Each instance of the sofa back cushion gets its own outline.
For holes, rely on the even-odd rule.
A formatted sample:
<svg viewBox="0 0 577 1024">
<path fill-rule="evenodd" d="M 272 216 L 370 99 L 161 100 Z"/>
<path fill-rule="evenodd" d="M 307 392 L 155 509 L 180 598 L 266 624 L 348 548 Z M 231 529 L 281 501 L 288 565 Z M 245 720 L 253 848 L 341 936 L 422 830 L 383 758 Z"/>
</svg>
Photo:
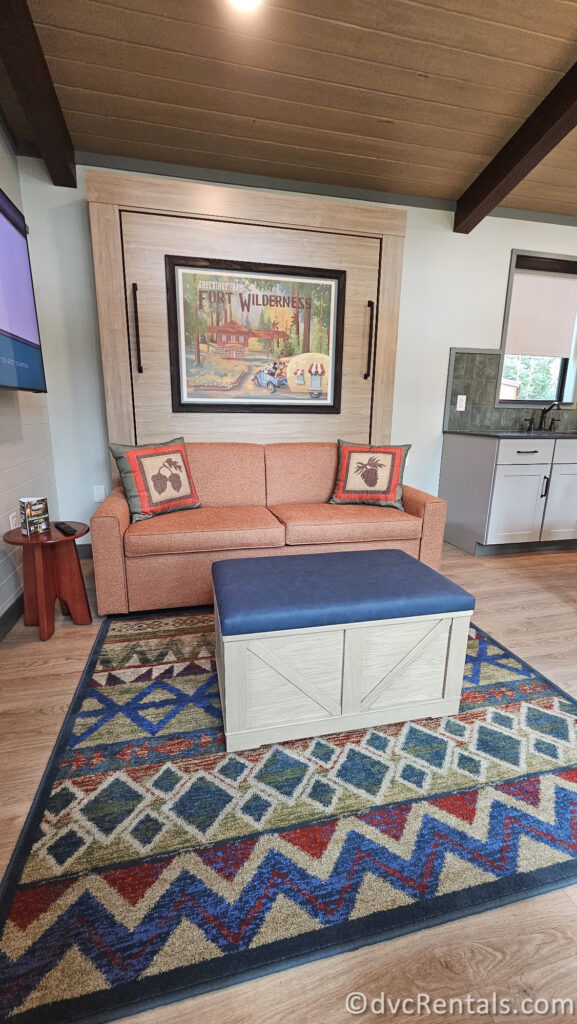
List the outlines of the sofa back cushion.
<svg viewBox="0 0 577 1024">
<path fill-rule="evenodd" d="M 222 442 L 194 442 L 186 444 L 187 453 L 192 477 L 200 502 L 206 507 L 243 506 L 266 506 L 266 493 L 264 451 L 263 446 L 257 444 Z"/>
<path fill-rule="evenodd" d="M 338 444 L 334 442 L 303 442 L 301 443 L 285 443 L 265 445 L 267 496 L 267 505 L 277 505 L 311 503 L 325 503 L 329 501 L 335 485 L 338 455 Z M 200 499 L 204 504 L 203 494 L 199 492 Z"/>
</svg>

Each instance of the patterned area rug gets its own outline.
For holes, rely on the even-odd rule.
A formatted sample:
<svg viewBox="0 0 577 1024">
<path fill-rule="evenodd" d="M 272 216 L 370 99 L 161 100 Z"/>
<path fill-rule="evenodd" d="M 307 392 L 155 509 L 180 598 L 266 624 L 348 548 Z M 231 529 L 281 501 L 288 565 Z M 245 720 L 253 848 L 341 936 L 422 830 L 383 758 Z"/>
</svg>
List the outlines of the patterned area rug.
<svg viewBox="0 0 577 1024">
<path fill-rule="evenodd" d="M 104 624 L 3 885 L 0 984 L 3 1015 L 19 1023 L 105 1020 L 311 959 L 500 905 L 577 880 L 577 703 L 492 639 L 472 626 L 460 715 L 439 720 L 423 720 L 226 755 L 213 656 L 212 616 L 196 612 L 132 617 Z"/>
</svg>

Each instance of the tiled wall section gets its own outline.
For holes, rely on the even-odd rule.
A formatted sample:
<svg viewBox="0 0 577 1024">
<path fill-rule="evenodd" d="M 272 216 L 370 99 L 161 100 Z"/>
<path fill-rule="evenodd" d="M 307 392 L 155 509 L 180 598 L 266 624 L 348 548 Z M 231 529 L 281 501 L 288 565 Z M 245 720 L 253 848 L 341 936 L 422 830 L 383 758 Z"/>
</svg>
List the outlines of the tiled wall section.
<svg viewBox="0 0 577 1024">
<path fill-rule="evenodd" d="M 498 430 L 524 430 L 527 426 L 526 420 L 531 414 L 530 407 L 514 408 L 495 408 L 495 400 L 500 360 L 500 352 L 486 353 L 470 351 L 456 353 L 452 378 L 448 383 L 450 394 L 450 405 L 447 425 L 447 429 L 467 432 L 481 429 Z M 577 409 L 555 411 L 553 415 L 558 421 L 557 430 L 577 430 Z M 462 412 L 456 410 L 457 395 L 467 395 L 466 409 Z M 537 424 L 540 410 L 537 406 L 533 421 Z"/>
</svg>

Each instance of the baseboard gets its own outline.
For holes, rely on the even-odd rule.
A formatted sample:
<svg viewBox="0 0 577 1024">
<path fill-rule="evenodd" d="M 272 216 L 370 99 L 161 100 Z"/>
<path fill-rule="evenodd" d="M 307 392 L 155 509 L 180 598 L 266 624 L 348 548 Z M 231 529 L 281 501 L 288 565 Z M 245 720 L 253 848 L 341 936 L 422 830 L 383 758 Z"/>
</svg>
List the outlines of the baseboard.
<svg viewBox="0 0 577 1024">
<path fill-rule="evenodd" d="M 89 543 L 84 543 L 80 544 L 77 544 L 77 548 L 78 554 L 80 559 L 92 558 L 92 545 Z"/>
<path fill-rule="evenodd" d="M 5 637 L 23 614 L 24 606 L 23 597 L 21 594 L 4 613 L 0 616 L 0 641 Z"/>
<path fill-rule="evenodd" d="M 564 541 L 546 541 L 502 544 L 484 545 L 477 543 L 474 554 L 477 556 L 541 552 L 543 553 L 552 551 L 573 550 L 577 550 L 577 540 L 566 540 Z"/>
</svg>

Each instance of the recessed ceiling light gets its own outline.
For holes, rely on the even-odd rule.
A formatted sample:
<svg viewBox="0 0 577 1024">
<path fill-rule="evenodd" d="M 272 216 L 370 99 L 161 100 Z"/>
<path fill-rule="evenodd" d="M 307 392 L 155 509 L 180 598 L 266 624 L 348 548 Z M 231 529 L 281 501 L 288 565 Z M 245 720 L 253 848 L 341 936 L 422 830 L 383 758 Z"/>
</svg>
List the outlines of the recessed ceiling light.
<svg viewBox="0 0 577 1024">
<path fill-rule="evenodd" d="M 262 0 L 230 0 L 231 4 L 238 9 L 244 11 L 251 11 L 257 8 L 261 4 Z"/>
</svg>

